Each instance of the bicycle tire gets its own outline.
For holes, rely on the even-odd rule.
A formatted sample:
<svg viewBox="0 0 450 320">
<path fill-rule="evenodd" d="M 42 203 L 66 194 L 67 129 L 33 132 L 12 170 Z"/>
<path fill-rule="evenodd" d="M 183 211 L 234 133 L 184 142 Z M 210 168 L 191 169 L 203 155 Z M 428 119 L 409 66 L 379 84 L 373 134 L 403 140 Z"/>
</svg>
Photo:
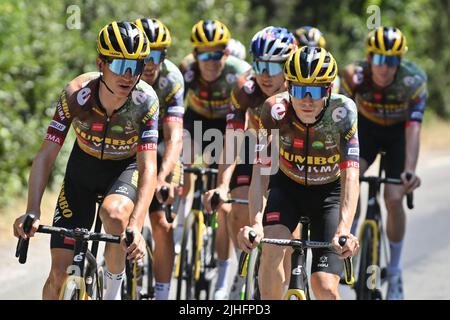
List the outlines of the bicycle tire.
<svg viewBox="0 0 450 320">
<path fill-rule="evenodd" d="M 143 291 L 141 297 L 143 299 L 147 299 L 152 300 L 155 296 L 155 281 L 153 269 L 153 240 L 151 230 L 149 227 L 144 227 L 143 232 L 143 236 L 146 242 L 146 248 L 147 252 L 143 259 L 142 271 L 141 272 L 141 277 L 138 281 L 138 286 L 141 286 Z"/>
<path fill-rule="evenodd" d="M 367 271 L 368 271 L 369 266 L 373 265 L 372 257 L 373 249 L 373 239 L 374 235 L 373 232 L 373 228 L 369 225 L 365 225 L 363 231 L 362 235 L 363 235 L 361 243 L 360 257 L 358 275 L 358 280 L 355 288 L 356 292 L 357 300 L 372 300 L 373 290 L 369 288 L 368 284 L 369 278 Z"/>
<path fill-rule="evenodd" d="M 196 219 L 195 215 L 192 211 L 185 220 L 179 258 L 179 268 L 177 282 L 176 299 L 180 301 L 184 292 L 184 299 L 189 300 L 193 299 L 195 292 L 195 266 L 196 244 L 197 243 L 195 229 Z"/>
<path fill-rule="evenodd" d="M 244 300 L 260 300 L 260 295 L 259 291 L 258 278 L 259 266 L 261 250 L 259 246 L 257 249 L 252 251 L 248 258 L 247 273 L 245 285 Z"/>
</svg>

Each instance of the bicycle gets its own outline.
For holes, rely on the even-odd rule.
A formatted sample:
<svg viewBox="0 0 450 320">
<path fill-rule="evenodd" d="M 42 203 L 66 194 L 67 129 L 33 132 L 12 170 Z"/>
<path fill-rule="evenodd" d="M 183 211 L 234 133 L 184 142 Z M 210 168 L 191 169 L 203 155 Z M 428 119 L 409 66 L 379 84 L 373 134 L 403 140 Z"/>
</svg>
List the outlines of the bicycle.
<svg viewBox="0 0 450 320">
<path fill-rule="evenodd" d="M 381 285 L 386 281 L 386 268 L 381 268 L 380 254 L 381 248 L 380 242 L 383 242 L 384 251 L 387 257 L 387 243 L 385 234 L 383 227 L 381 211 L 378 198 L 380 190 L 381 184 L 393 184 L 402 185 L 403 183 L 400 179 L 388 178 L 382 178 L 384 157 L 384 153 L 382 151 L 378 176 L 364 176 L 360 177 L 360 182 L 367 182 L 369 186 L 368 198 L 366 216 L 361 228 L 359 236 L 360 245 L 359 262 L 358 278 L 354 288 L 358 300 L 382 300 Z M 407 194 L 407 205 L 409 209 L 413 209 L 413 193 Z M 407 175 L 407 179 L 410 179 L 410 175 Z"/>
<path fill-rule="evenodd" d="M 210 215 L 204 212 L 201 198 L 202 194 L 214 186 L 218 170 L 211 168 L 185 167 L 183 172 L 195 174 L 196 178 L 194 190 L 194 197 L 191 211 L 185 219 L 181 244 L 181 250 L 176 262 L 175 275 L 177 279 L 177 284 L 176 299 L 180 300 L 184 292 L 184 298 L 188 300 L 200 298 L 201 292 L 205 291 L 206 299 L 209 299 L 211 282 L 215 274 L 216 264 L 215 239 L 215 232 L 217 228 L 217 218 L 215 213 Z M 206 181 L 202 178 L 206 175 Z"/>
<path fill-rule="evenodd" d="M 42 233 L 65 236 L 75 240 L 73 263 L 67 270 L 68 276 L 65 280 L 60 291 L 59 300 L 102 300 L 103 296 L 103 272 L 102 267 L 97 264 L 96 257 L 88 248 L 88 242 L 91 241 L 97 242 L 101 241 L 120 244 L 120 236 L 94 232 L 81 228 L 69 229 L 43 225 L 40 225 L 36 233 Z M 26 263 L 29 243 L 29 239 L 19 238 L 16 250 L 16 255 L 19 259 L 19 263 L 23 264 Z M 36 218 L 33 214 L 28 214 L 25 218 L 23 226 L 24 232 L 28 234 L 30 232 L 32 225 Z"/>
<path fill-rule="evenodd" d="M 290 282 L 283 300 L 310 300 L 308 275 L 306 271 L 307 259 L 307 249 L 329 249 L 335 246 L 329 242 L 308 241 L 310 219 L 306 217 L 300 217 L 301 227 L 301 239 L 275 239 L 265 238 L 261 239 L 261 243 L 292 247 L 293 251 L 291 255 L 291 273 Z M 252 272 L 250 278 L 247 272 L 248 285 L 251 289 L 259 292 L 257 273 L 254 271 L 259 269 L 259 253 L 253 266 L 247 265 L 247 270 Z M 345 258 L 344 263 L 345 277 L 347 282 L 351 285 L 354 281 L 353 272 L 353 267 L 351 258 Z M 243 251 L 240 258 L 240 263 L 239 270 L 242 272 L 245 262 L 249 255 Z M 345 236 L 339 237 L 339 245 L 344 246 L 347 240 Z M 249 239 L 252 243 L 256 237 L 256 233 L 252 230 L 249 234 Z M 256 296 L 250 296 L 250 291 L 247 299 L 254 299 Z M 257 252 L 260 250 L 251 250 Z"/>
</svg>

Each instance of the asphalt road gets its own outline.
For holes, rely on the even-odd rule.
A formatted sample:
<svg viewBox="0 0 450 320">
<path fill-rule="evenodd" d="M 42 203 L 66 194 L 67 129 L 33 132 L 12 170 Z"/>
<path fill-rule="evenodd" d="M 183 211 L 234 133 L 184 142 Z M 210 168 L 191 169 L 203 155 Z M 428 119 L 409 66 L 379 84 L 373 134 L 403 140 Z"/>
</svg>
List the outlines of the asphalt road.
<svg viewBox="0 0 450 320">
<path fill-rule="evenodd" d="M 422 186 L 415 194 L 415 210 L 407 212 L 407 229 L 402 264 L 404 269 L 403 274 L 405 297 L 409 299 L 450 299 L 450 281 L 447 276 L 448 267 L 450 263 L 450 203 L 449 199 L 450 181 L 450 151 L 446 152 L 431 152 L 423 153 L 419 163 L 418 174 L 422 179 Z M 14 238 L 10 237 L 0 243 L 0 299 L 40 299 L 42 288 L 50 268 L 49 240 L 46 235 L 40 235 L 31 241 L 28 258 L 26 265 L 20 265 L 14 257 L 16 242 Z M 354 294 L 348 287 L 342 287 L 341 291 L 343 299 L 354 299 Z"/>
</svg>

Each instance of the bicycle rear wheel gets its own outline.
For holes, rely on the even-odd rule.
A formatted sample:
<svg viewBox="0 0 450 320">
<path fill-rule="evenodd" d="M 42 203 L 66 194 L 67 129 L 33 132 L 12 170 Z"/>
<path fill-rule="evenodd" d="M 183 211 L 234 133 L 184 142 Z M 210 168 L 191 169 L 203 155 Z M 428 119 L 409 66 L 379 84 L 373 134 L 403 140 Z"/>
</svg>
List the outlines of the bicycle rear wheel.
<svg viewBox="0 0 450 320">
<path fill-rule="evenodd" d="M 196 221 L 195 214 L 191 212 L 188 216 L 185 221 L 178 264 L 176 300 L 181 300 L 183 295 L 185 300 L 190 300 L 194 299 L 195 293 L 195 266 L 196 244 L 197 242 L 195 230 L 195 223 Z"/>
</svg>

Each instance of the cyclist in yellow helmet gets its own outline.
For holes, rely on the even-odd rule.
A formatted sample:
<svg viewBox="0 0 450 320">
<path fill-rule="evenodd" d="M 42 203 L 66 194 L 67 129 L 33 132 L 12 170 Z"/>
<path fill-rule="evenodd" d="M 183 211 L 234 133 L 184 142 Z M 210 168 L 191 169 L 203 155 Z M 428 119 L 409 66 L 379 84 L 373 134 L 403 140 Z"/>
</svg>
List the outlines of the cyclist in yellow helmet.
<svg viewBox="0 0 450 320">
<path fill-rule="evenodd" d="M 39 218 L 41 214 L 41 200 L 52 168 L 71 126 L 73 127 L 77 138 L 68 161 L 65 177 L 57 203 L 52 225 L 69 229 L 78 228 L 91 229 L 95 214 L 96 199 L 98 195 L 105 197 L 99 211 L 106 233 L 124 235 L 126 227 L 134 231 L 134 241 L 127 249 L 124 240 L 121 246 L 107 243 L 105 250 L 106 272 L 106 291 L 103 298 L 116 300 L 121 298 L 121 288 L 125 267 L 125 259 L 141 259 L 145 253 L 146 247 L 141 230 L 156 184 L 156 152 L 158 117 L 158 97 L 149 85 L 139 79 L 144 67 L 144 59 L 148 56 L 150 49 L 147 37 L 136 25 L 126 22 L 113 22 L 101 29 L 97 39 L 97 63 L 100 73 L 96 72 L 83 74 L 71 81 L 64 89 L 55 105 L 55 113 L 48 127 L 43 144 L 33 162 L 29 182 L 29 197 L 26 213 L 33 213 Z M 66 275 L 67 267 L 72 264 L 74 239 L 51 236 L 51 252 L 52 260 L 50 273 L 43 290 L 43 299 L 57 299 Z M 26 236 L 23 230 L 24 215 L 15 220 L 14 232 L 17 237 L 32 237 L 39 226 L 39 219 L 34 223 L 32 231 Z"/>
<path fill-rule="evenodd" d="M 170 285 L 174 259 L 174 249 L 172 224 L 167 222 L 163 205 L 172 203 L 175 195 L 175 188 L 180 185 L 182 165 L 180 159 L 182 148 L 182 137 L 184 106 L 183 98 L 184 92 L 184 84 L 183 77 L 177 66 L 167 58 L 167 50 L 171 43 L 171 35 L 169 30 L 162 22 L 157 19 L 144 18 L 136 20 L 136 24 L 144 31 L 148 38 L 151 51 L 145 60 L 146 64 L 143 74 L 142 79 L 153 87 L 157 94 L 160 102 L 159 115 L 158 154 L 157 158 L 158 166 L 158 171 L 156 191 L 149 210 L 153 236 L 155 243 L 153 258 L 155 282 L 155 300 L 168 300 Z M 159 193 L 162 187 L 169 188 L 169 199 L 163 202 Z"/>
<path fill-rule="evenodd" d="M 242 249 L 248 252 L 258 244 L 262 237 L 286 239 L 290 239 L 299 222 L 301 216 L 309 217 L 311 221 L 310 237 L 312 241 L 333 242 L 335 250 L 322 249 L 314 250 L 312 259 L 311 282 L 315 297 L 319 299 L 339 299 L 338 286 L 343 266 L 342 258 L 354 255 L 358 247 L 358 240 L 349 232 L 357 204 L 359 188 L 357 117 L 356 106 L 352 100 L 342 95 L 331 93 L 331 84 L 338 72 L 337 63 L 331 54 L 322 48 L 305 46 L 292 53 L 284 65 L 284 75 L 288 85 L 287 91 L 268 98 L 263 105 L 260 118 L 258 163 L 253 166 L 252 179 L 249 192 L 250 225 L 241 229 L 237 239 Z M 285 279 L 283 260 L 287 250 L 283 247 L 263 244 L 259 273 L 259 286 L 262 299 L 281 299 L 284 295 L 283 283 Z M 254 242 L 250 243 L 248 233 L 252 229 L 258 234 Z M 344 247 L 339 246 L 338 238 L 345 235 L 348 240 Z M 268 189 L 267 205 L 263 208 L 263 199 Z M 272 154 L 268 156 L 269 147 Z M 272 175 L 267 174 L 269 168 Z"/>
<path fill-rule="evenodd" d="M 361 176 L 374 161 L 379 151 L 383 149 L 386 153 L 385 168 L 386 177 L 403 179 L 403 185 L 386 185 L 384 197 L 388 213 L 387 228 L 387 233 L 390 244 L 390 259 L 388 265 L 388 299 L 403 299 L 403 295 L 400 260 L 406 225 L 402 201 L 405 194 L 420 186 L 420 178 L 415 174 L 419 152 L 419 143 L 421 123 L 426 106 L 427 88 L 427 77 L 423 70 L 413 63 L 403 58 L 408 49 L 406 37 L 398 28 L 381 26 L 369 33 L 367 40 L 367 59 L 347 65 L 342 74 L 342 82 L 341 91 L 346 95 L 354 99 L 358 108 L 359 120 L 359 130 L 361 146 Z M 405 176 L 409 173 L 413 176 L 409 181 Z M 357 218 L 352 229 L 357 228 Z"/>
<path fill-rule="evenodd" d="M 203 152 L 207 144 L 202 142 L 204 136 L 194 137 L 194 126 L 201 124 L 200 131 L 202 135 L 209 130 L 219 130 L 224 136 L 226 124 L 226 116 L 231 110 L 231 92 L 241 74 L 250 69 L 250 65 L 246 62 L 231 55 L 227 49 L 231 36 L 230 32 L 226 25 L 218 20 L 201 20 L 193 26 L 191 34 L 191 43 L 193 47 L 193 53 L 189 55 L 182 61 L 180 69 L 184 77 L 185 83 L 186 105 L 187 109 L 184 118 L 184 128 L 189 135 L 192 142 L 199 147 L 190 149 L 195 151 L 197 148 Z M 217 231 L 218 267 L 219 272 L 216 287 L 217 291 L 226 287 L 227 275 L 230 266 L 229 249 L 230 242 L 226 228 L 226 213 L 222 209 L 218 211 L 219 227 Z M 203 154 L 204 162 L 217 167 L 217 160 L 220 155 L 220 151 L 216 154 L 210 155 Z M 183 200 L 178 216 L 180 222 L 191 206 L 185 201 L 190 201 L 191 196 Z M 186 175 L 185 188 L 186 193 L 192 192 L 191 187 L 190 175 Z M 191 160 L 198 159 L 202 154 L 195 154 Z M 217 299 L 222 298 L 217 295 Z M 183 160 L 187 163 L 187 159 Z"/>
</svg>

